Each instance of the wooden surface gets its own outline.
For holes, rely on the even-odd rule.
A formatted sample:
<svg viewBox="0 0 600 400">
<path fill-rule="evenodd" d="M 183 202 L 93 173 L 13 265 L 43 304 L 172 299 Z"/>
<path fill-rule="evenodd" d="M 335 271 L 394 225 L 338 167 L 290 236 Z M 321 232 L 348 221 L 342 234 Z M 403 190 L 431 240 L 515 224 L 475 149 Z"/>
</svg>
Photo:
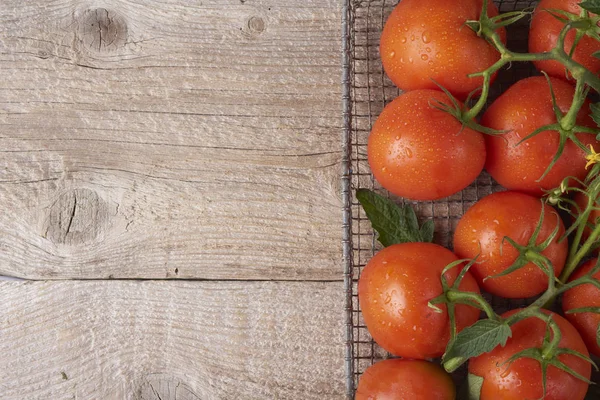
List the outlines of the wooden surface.
<svg viewBox="0 0 600 400">
<path fill-rule="evenodd" d="M 0 0 L 0 274 L 37 281 L 0 283 L 0 399 L 204 400 L 219 399 L 344 399 L 340 173 L 341 148 L 341 0 Z"/>
<path fill-rule="evenodd" d="M 173 278 L 323 280 L 339 279 L 340 227 L 339 163 L 341 159 L 341 110 L 340 1 L 308 0 L 245 1 L 223 0 L 158 1 L 2 0 L 0 7 L 0 147 L 0 209 L 12 211 L 0 216 L 0 274 L 38 279 L 57 278 Z"/>
<path fill-rule="evenodd" d="M 339 322 L 343 307 L 343 292 L 341 283 L 303 282 L 75 282 L 0 283 L 3 307 L 0 319 L 3 329 L 0 345 L 0 396 L 3 400 L 117 399 L 173 400 L 246 399 L 339 399 L 344 391 L 343 361 L 342 332 Z"/>
</svg>

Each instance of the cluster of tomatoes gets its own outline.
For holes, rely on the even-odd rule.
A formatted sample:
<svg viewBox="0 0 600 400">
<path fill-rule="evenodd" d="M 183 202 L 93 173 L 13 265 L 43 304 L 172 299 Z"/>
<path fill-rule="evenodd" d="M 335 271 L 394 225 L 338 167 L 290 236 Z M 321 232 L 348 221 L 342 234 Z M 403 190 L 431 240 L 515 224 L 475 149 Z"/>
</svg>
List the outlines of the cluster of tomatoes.
<svg viewBox="0 0 600 400">
<path fill-rule="evenodd" d="M 480 294 L 480 289 L 497 296 L 514 299 L 537 297 L 549 288 L 548 277 L 527 251 L 534 249 L 550 261 L 558 280 L 570 252 L 563 222 L 553 207 L 539 200 L 545 193 L 559 187 L 567 177 L 583 182 L 587 173 L 585 148 L 600 148 L 595 135 L 572 131 L 568 141 L 559 131 L 539 129 L 557 123 L 557 113 L 568 115 L 576 91 L 563 64 L 550 59 L 535 62 L 537 68 L 550 76 L 533 76 L 515 83 L 489 106 L 478 123 L 500 134 L 485 135 L 439 107 L 466 109 L 460 101 L 467 101 L 484 83 L 483 76 L 468 77 L 491 67 L 502 58 L 495 45 L 465 23 L 480 20 L 483 0 L 402 0 L 387 19 L 381 38 L 380 53 L 386 74 L 404 93 L 387 105 L 373 126 L 368 143 L 368 159 L 374 177 L 390 193 L 413 200 L 435 200 L 453 195 L 470 185 L 484 169 L 508 191 L 491 194 L 477 202 L 463 215 L 455 231 L 453 252 L 433 243 L 412 242 L 391 245 L 376 254 L 363 270 L 357 287 L 363 319 L 374 340 L 385 350 L 398 357 L 376 363 L 362 374 L 356 394 L 356 400 L 375 399 L 456 399 L 456 392 L 452 379 L 442 367 L 430 360 L 442 357 L 451 338 L 451 324 L 446 304 L 431 305 L 431 300 L 443 294 L 442 274 L 450 285 L 459 277 L 460 268 L 444 269 L 460 259 L 477 260 L 460 280 L 459 290 Z M 506 344 L 469 360 L 469 372 L 484 379 L 479 394 L 481 400 L 524 399 L 584 400 L 588 389 L 592 364 L 576 354 L 600 356 L 597 340 L 600 314 L 585 312 L 569 314 L 567 310 L 600 306 L 600 290 L 591 285 L 582 285 L 566 291 L 562 297 L 564 316 L 542 309 L 561 330 L 559 348 L 567 350 L 557 358 L 572 372 L 550 366 L 545 374 L 538 360 L 529 358 L 510 359 L 524 349 L 542 347 L 548 340 L 548 326 L 541 318 L 529 317 L 510 325 L 512 333 Z M 565 23 L 553 10 L 579 15 L 583 12 L 575 0 L 541 0 L 533 14 L 528 45 L 532 53 L 551 52 Z M 572 59 L 597 75 L 600 71 L 600 60 L 591 54 L 600 50 L 600 42 L 586 34 L 580 37 L 574 29 L 565 38 L 565 47 Z M 454 325 L 458 332 L 477 322 L 482 311 L 473 305 L 456 304 Z M 586 100 L 575 118 L 577 126 L 597 129 Z M 588 273 L 597 260 L 585 263 L 570 279 Z M 491 0 L 487 9 L 490 19 L 499 14 Z M 495 34 L 505 44 L 506 29 L 500 26 Z M 584 207 L 588 198 L 580 194 L 576 201 Z M 512 273 L 502 274 L 517 262 L 521 263 Z M 507 319 L 519 310 L 513 310 L 500 316 Z"/>
</svg>

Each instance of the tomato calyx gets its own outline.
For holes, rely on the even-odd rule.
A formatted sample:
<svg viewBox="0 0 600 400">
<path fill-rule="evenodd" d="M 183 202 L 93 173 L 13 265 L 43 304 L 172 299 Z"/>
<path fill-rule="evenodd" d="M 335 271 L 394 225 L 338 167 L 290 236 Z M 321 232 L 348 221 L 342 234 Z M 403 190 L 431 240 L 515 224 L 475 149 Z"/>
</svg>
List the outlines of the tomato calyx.
<svg viewBox="0 0 600 400">
<path fill-rule="evenodd" d="M 573 57 L 575 49 L 584 36 L 588 36 L 600 41 L 600 28 L 597 26 L 600 21 L 600 16 L 596 15 L 592 15 L 589 11 L 582 7 L 579 15 L 558 9 L 546 9 L 544 10 L 562 23 L 569 24 L 576 30 L 575 38 L 571 49 L 569 53 L 569 57 Z"/>
<path fill-rule="evenodd" d="M 552 315 L 547 315 L 538 310 L 532 312 L 532 316 L 540 319 L 546 322 L 546 333 L 541 347 L 528 348 L 514 354 L 499 366 L 500 367 L 507 365 L 505 373 L 507 373 L 514 362 L 522 358 L 528 358 L 539 362 L 542 374 L 542 388 L 543 394 L 540 400 L 545 398 L 546 394 L 547 372 L 549 365 L 557 368 L 589 384 L 594 384 L 594 383 L 574 370 L 559 359 L 560 355 L 569 355 L 577 357 L 589 363 L 598 371 L 598 367 L 590 357 L 572 349 L 558 346 L 563 336 L 557 323 L 552 319 Z"/>
<path fill-rule="evenodd" d="M 433 108 L 451 115 L 461 123 L 461 130 L 456 134 L 460 134 L 465 127 L 472 129 L 481 133 L 494 136 L 503 134 L 509 132 L 506 130 L 498 130 L 483 126 L 475 121 L 475 119 L 470 116 L 470 110 L 460 104 L 458 100 L 445 88 L 440 84 L 434 80 L 431 80 L 448 96 L 451 105 L 435 99 L 429 104 Z M 469 103 L 473 96 L 481 90 L 479 87 L 468 95 L 466 102 Z"/>
<path fill-rule="evenodd" d="M 542 205 L 540 217 L 534 231 L 531 236 L 526 245 L 520 245 L 508 236 L 503 238 L 500 248 L 500 253 L 502 256 L 504 243 L 507 242 L 518 251 L 519 255 L 511 266 L 498 274 L 490 276 L 484 278 L 484 281 L 508 275 L 509 274 L 522 268 L 529 263 L 533 263 L 545 273 L 548 277 L 550 286 L 552 286 L 555 278 L 553 265 L 547 257 L 541 253 L 546 250 L 555 239 L 560 229 L 560 217 L 556 214 L 557 220 L 556 227 L 546 239 L 540 243 L 536 244 L 543 225 L 545 214 L 545 207 Z"/>
</svg>

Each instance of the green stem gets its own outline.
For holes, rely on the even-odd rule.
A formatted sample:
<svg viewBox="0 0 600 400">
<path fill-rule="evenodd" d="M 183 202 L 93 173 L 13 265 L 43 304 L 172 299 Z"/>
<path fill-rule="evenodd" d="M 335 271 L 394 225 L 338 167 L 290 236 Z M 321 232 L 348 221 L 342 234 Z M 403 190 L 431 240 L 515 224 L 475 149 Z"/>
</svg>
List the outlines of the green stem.
<svg viewBox="0 0 600 400">
<path fill-rule="evenodd" d="M 569 110 L 564 116 L 560 122 L 561 126 L 564 130 L 568 132 L 572 131 L 576 124 L 577 117 L 586 99 L 585 90 L 585 84 L 581 78 L 577 79 L 575 92 L 574 96 L 573 101 Z"/>
<path fill-rule="evenodd" d="M 485 312 L 489 319 L 499 320 L 499 316 L 495 313 L 491 305 L 480 295 L 476 293 L 469 292 L 465 292 L 453 290 L 449 290 L 447 293 L 447 299 L 454 303 L 460 303 L 467 304 L 474 303 L 479 304 L 480 308 Z"/>
<path fill-rule="evenodd" d="M 570 258 L 563 271 L 559 279 L 562 282 L 566 282 L 570 276 L 577 267 L 581 261 L 591 250 L 600 235 L 600 224 L 597 224 L 591 234 L 574 256 Z M 588 220 L 584 220 L 581 224 L 585 226 Z"/>
</svg>

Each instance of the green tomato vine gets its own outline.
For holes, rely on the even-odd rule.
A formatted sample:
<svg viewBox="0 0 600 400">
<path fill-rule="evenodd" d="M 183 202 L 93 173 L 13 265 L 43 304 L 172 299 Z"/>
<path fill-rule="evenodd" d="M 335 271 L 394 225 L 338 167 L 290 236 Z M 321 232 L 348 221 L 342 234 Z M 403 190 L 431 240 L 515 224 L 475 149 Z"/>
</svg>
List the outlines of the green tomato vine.
<svg viewBox="0 0 600 400">
<path fill-rule="evenodd" d="M 598 369 L 590 357 L 570 349 L 560 347 L 561 332 L 557 324 L 543 309 L 549 307 L 561 294 L 579 285 L 590 284 L 600 290 L 600 282 L 592 277 L 600 271 L 600 260 L 585 276 L 569 281 L 574 271 L 600 244 L 600 223 L 594 225 L 588 222 L 590 215 L 600 209 L 600 154 L 592 147 L 586 148 L 577 137 L 578 133 L 593 134 L 600 140 L 600 129 L 577 125 L 577 117 L 584 106 L 591 90 L 600 93 L 600 78 L 572 58 L 575 47 L 585 35 L 600 41 L 600 0 L 587 0 L 580 3 L 582 11 L 577 15 L 558 10 L 545 10 L 564 23 L 555 47 L 551 51 L 540 53 L 517 53 L 507 48 L 497 31 L 531 14 L 530 10 L 510 12 L 493 17 L 488 16 L 488 1 L 483 1 L 480 20 L 465 22 L 468 27 L 495 47 L 501 58 L 486 70 L 469 76 L 483 78 L 483 86 L 468 97 L 466 105 L 478 94 L 478 98 L 471 107 L 461 105 L 446 89 L 439 85 L 451 100 L 449 105 L 441 102 L 430 104 L 435 108 L 451 114 L 465 126 L 489 135 L 501 135 L 507 132 L 490 129 L 479 124 L 477 118 L 488 103 L 493 75 L 510 63 L 554 60 L 565 66 L 569 79 L 575 80 L 575 93 L 570 107 L 565 114 L 559 109 L 550 80 L 547 75 L 556 121 L 532 132 L 517 145 L 545 131 L 556 131 L 560 134 L 559 148 L 540 180 L 544 178 L 561 156 L 566 143 L 569 139 L 585 152 L 589 171 L 583 182 L 571 177 L 566 178 L 558 188 L 548 191 L 542 200 L 571 214 L 574 221 L 561 238 L 557 238 L 560 220 L 553 232 L 538 245 L 538 239 L 545 216 L 543 207 L 537 226 L 526 245 L 520 245 L 508 237 L 504 238 L 503 246 L 513 246 L 519 254 L 512 266 L 493 278 L 507 275 L 533 262 L 548 278 L 548 289 L 528 306 L 505 318 L 499 316 L 481 294 L 460 291 L 459 285 L 469 269 L 477 260 L 459 260 L 447 266 L 441 279 L 443 293 L 429 302 L 429 306 L 437 312 L 442 312 L 438 305 L 445 304 L 451 325 L 450 339 L 441 363 L 448 372 L 453 372 L 470 359 L 504 345 L 511 336 L 511 325 L 531 317 L 545 321 L 547 329 L 546 336 L 540 348 L 528 348 L 516 354 L 506 361 L 506 369 L 519 358 L 529 358 L 539 361 L 542 370 L 543 392 L 545 398 L 547 371 L 549 365 L 558 368 L 588 383 L 592 383 L 559 360 L 559 355 L 568 354 L 586 360 Z M 414 211 L 410 207 L 398 208 L 391 201 L 366 190 L 360 190 L 357 195 L 369 218 L 379 234 L 380 240 L 385 246 L 405 241 L 407 231 L 424 241 L 433 241 L 433 225 L 429 224 L 419 227 Z M 556 278 L 553 264 L 542 253 L 555 239 L 562 240 L 571 240 L 565 267 L 560 276 Z M 455 310 L 457 304 L 466 304 L 482 310 L 487 317 L 457 333 Z M 451 285 L 443 275 L 452 268 L 463 268 L 456 279 Z M 582 193 L 587 200 L 587 205 L 581 209 L 570 197 L 573 193 Z M 600 103 L 591 105 L 590 114 L 600 128 Z M 572 30 L 576 32 L 573 48 L 565 52 L 565 39 Z M 570 311 L 571 313 L 586 312 L 600 313 L 599 307 L 587 307 Z M 600 325 L 596 336 L 600 344 Z M 592 232 L 585 238 L 586 227 Z M 469 386 L 479 384 L 470 382 Z M 600 58 L 597 52 L 594 56 Z"/>
<path fill-rule="evenodd" d="M 453 372 L 469 359 L 490 351 L 498 345 L 504 345 L 511 335 L 511 326 L 522 320 L 533 317 L 545 321 L 547 325 L 547 335 L 541 347 L 525 349 L 507 360 L 508 366 L 519 358 L 537 359 L 542 369 L 544 397 L 548 366 L 554 366 L 586 382 L 592 383 L 560 361 L 558 357 L 565 353 L 584 359 L 598 369 L 590 358 L 574 350 L 559 347 L 561 333 L 556 323 L 540 310 L 552 304 L 563 292 L 582 284 L 590 284 L 600 289 L 600 282 L 592 277 L 600 270 L 600 261 L 584 277 L 568 282 L 571 274 L 598 244 L 600 236 L 600 224 L 594 226 L 590 235 L 583 241 L 590 214 L 599 208 L 596 202 L 600 194 L 600 155 L 592 147 L 587 148 L 576 138 L 575 133 L 593 134 L 600 137 L 600 130 L 576 125 L 577 117 L 585 103 L 591 88 L 600 93 L 600 78 L 572 59 L 573 49 L 585 34 L 600 41 L 600 17 L 590 12 L 600 12 L 600 1 L 587 1 L 581 4 L 582 10 L 580 16 L 557 10 L 545 10 L 565 23 L 554 49 L 543 53 L 518 53 L 508 50 L 496 30 L 516 22 L 528 15 L 530 11 L 517 11 L 490 18 L 487 12 L 488 4 L 485 0 L 479 21 L 468 21 L 467 25 L 494 46 L 500 54 L 500 59 L 486 70 L 470 76 L 484 78 L 480 96 L 471 108 L 463 107 L 445 90 L 452 100 L 452 106 L 437 105 L 436 107 L 452 114 L 466 126 L 479 130 L 483 133 L 499 135 L 505 133 L 480 126 L 475 120 L 488 102 L 492 78 L 500 69 L 513 62 L 552 60 L 560 62 L 576 82 L 575 94 L 568 112 L 562 113 L 557 105 L 551 83 L 548 79 L 556 118 L 556 122 L 538 129 L 523 139 L 519 144 L 544 131 L 551 130 L 558 131 L 560 136 L 559 148 L 552 161 L 540 179 L 544 178 L 561 156 L 567 140 L 571 140 L 585 152 L 588 163 L 587 168 L 592 167 L 583 183 L 569 177 L 557 188 L 547 193 L 543 200 L 572 214 L 575 220 L 571 227 L 559 240 L 568 240 L 568 236 L 573 236 L 564 270 L 557 280 L 553 265 L 541 252 L 557 237 L 559 225 L 541 244 L 536 244 L 544 218 L 543 207 L 538 224 L 527 245 L 521 246 L 509 237 L 504 238 L 503 245 L 509 244 L 520 252 L 513 265 L 495 277 L 507 275 L 531 262 L 541 269 L 548 278 L 548 289 L 530 305 L 504 319 L 495 313 L 494 309 L 481 295 L 469 292 L 462 292 L 458 288 L 465 272 L 474 264 L 476 260 L 464 260 L 448 265 L 447 270 L 469 262 L 451 287 L 442 276 L 443 294 L 430 302 L 431 307 L 439 311 L 438 304 L 446 304 L 451 322 L 451 338 L 442 361 L 446 371 Z M 457 334 L 454 313 L 456 304 L 466 304 L 479 308 L 488 316 Z M 575 192 L 583 193 L 587 198 L 587 206 L 581 211 L 568 196 Z M 570 30 L 576 30 L 575 43 L 569 55 L 565 50 L 565 40 Z M 593 119 L 600 124 L 600 106 L 594 105 L 591 109 Z M 573 310 L 577 312 L 600 312 L 597 307 Z"/>
</svg>

